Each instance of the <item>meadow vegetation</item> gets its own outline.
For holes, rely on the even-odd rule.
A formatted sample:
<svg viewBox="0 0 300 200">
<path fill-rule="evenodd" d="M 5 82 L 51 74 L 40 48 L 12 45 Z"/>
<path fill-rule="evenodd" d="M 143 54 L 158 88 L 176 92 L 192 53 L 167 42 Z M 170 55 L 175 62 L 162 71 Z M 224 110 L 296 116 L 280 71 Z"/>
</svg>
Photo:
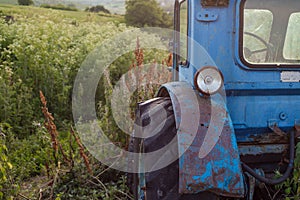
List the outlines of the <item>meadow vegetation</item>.
<svg viewBox="0 0 300 200">
<path fill-rule="evenodd" d="M 132 29 L 124 24 L 123 16 L 111 15 L 107 14 L 103 16 L 96 13 L 51 10 L 42 8 L 27 6 L 0 5 L 0 137 L 0 199 L 117 199 L 126 199 L 131 197 L 126 186 L 126 178 L 123 173 L 115 171 L 104 166 L 86 151 L 72 125 L 72 117 L 71 102 L 73 83 L 79 68 L 86 57 L 97 45 L 119 33 Z M 112 63 L 107 77 L 100 80 L 97 96 L 97 105 L 100 123 L 113 141 L 119 141 L 126 148 L 127 139 L 117 127 L 112 118 L 109 101 L 113 84 L 129 69 L 137 66 L 134 52 L 129 52 Z M 168 52 L 143 51 L 143 62 L 153 62 L 168 57 Z M 155 93 L 153 91 L 148 93 L 149 97 Z M 145 92 L 136 95 L 143 95 Z"/>
</svg>

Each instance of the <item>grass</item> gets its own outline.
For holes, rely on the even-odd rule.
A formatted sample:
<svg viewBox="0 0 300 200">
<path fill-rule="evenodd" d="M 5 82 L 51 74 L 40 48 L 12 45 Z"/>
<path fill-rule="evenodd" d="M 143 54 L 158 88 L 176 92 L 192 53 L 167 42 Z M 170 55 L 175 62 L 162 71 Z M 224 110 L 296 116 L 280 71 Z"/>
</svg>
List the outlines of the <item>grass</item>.
<svg viewBox="0 0 300 200">
<path fill-rule="evenodd" d="M 105 5 L 105 7 L 109 9 L 111 12 L 112 13 L 124 14 L 125 12 L 125 8 L 123 0 L 115 0 L 113 1 L 109 0 L 105 0 L 105 1 L 101 3 L 101 5 Z M 74 2 L 74 3 L 78 9 L 84 10 L 86 7 L 90 7 L 89 3 L 87 2 L 81 1 L 83 2 L 78 1 L 76 2 Z M 18 4 L 17 1 L 18 0 L 0 0 L 0 4 L 14 4 L 14 5 Z M 37 4 L 38 5 L 42 4 L 44 2 L 42 1 L 38 1 Z"/>
<path fill-rule="evenodd" d="M 43 8 L 32 6 L 23 6 L 8 4 L 2 4 L 1 2 L 7 1 L 5 0 L 0 0 L 0 13 L 2 13 L 5 15 L 20 15 L 25 16 L 30 18 L 40 16 L 44 16 L 53 13 L 53 12 L 60 15 L 62 20 L 63 19 L 73 19 L 79 22 L 84 21 L 90 21 L 102 23 L 112 22 L 121 23 L 125 22 L 124 17 L 119 15 L 112 15 L 101 13 L 92 13 L 81 11 L 72 11 L 56 10 Z"/>
<path fill-rule="evenodd" d="M 17 4 L 17 0 L 0 0 L 0 4 Z"/>
</svg>

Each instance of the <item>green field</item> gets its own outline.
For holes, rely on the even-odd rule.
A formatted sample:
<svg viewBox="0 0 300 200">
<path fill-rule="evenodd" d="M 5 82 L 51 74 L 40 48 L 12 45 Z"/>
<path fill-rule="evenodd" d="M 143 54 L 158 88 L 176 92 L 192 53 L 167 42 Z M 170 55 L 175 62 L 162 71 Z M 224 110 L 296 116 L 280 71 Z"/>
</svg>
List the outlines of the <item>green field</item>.
<svg viewBox="0 0 300 200">
<path fill-rule="evenodd" d="M 17 0 L 0 0 L 0 4 L 17 4 Z"/>
<path fill-rule="evenodd" d="M 70 127 L 72 126 L 71 116 L 71 101 L 73 82 L 78 70 L 85 59 L 100 43 L 128 29 L 123 23 L 124 19 L 122 16 L 97 13 L 91 13 L 80 11 L 66 11 L 41 8 L 34 6 L 21 6 L 2 3 L 0 7 L 0 133 L 0 199 L 39 199 L 41 190 L 43 190 L 41 199 L 100 199 L 104 196 L 108 196 L 107 191 L 101 192 L 101 187 L 95 187 L 91 184 L 80 183 L 80 179 L 88 183 L 87 173 L 97 173 L 101 171 L 101 166 L 89 156 L 90 165 L 86 167 L 77 147 L 77 143 L 71 137 Z M 68 156 L 68 161 L 63 161 L 62 157 L 52 147 L 49 134 L 44 127 L 44 122 L 39 95 L 39 91 L 43 92 L 48 102 L 49 111 L 53 113 L 58 132 L 56 136 Z M 114 177 L 116 183 L 112 186 L 108 181 L 102 180 L 106 187 L 110 187 L 110 196 L 118 195 L 119 198 L 124 199 L 127 194 L 122 177 L 112 173 L 106 176 Z M 47 184 L 55 175 L 51 173 L 59 170 L 73 173 L 59 173 L 57 181 L 51 187 Z M 130 55 L 119 62 L 118 66 L 129 66 L 133 57 Z M 126 195 L 117 194 L 116 187 Z M 49 174 L 46 168 L 50 169 Z M 74 173 L 77 177 L 72 177 Z"/>
<path fill-rule="evenodd" d="M 71 19 L 84 22 L 89 21 L 103 23 L 110 22 L 123 23 L 124 21 L 124 17 L 119 15 L 113 15 L 101 13 L 92 13 L 81 11 L 70 11 L 56 10 L 43 8 L 32 6 L 22 6 L 0 3 L 0 13 L 3 13 L 3 15 L 20 15 L 25 16 L 31 18 L 31 17 L 40 16 L 38 17 L 53 15 L 51 14 L 60 15 L 58 16 L 62 17 L 57 19 L 58 21 L 62 18 L 65 19 Z M 6 0 L 0 0 L 0 2 L 4 2 Z"/>
<path fill-rule="evenodd" d="M 111 13 L 124 14 L 125 12 L 125 5 L 124 1 L 120 0 L 115 0 L 113 1 L 107 0 L 100 3 L 98 4 L 100 5 L 104 5 L 107 9 L 111 11 Z M 81 0 L 77 1 L 76 0 L 74 1 L 69 1 L 70 4 L 71 3 L 75 4 L 78 9 L 83 10 L 87 7 L 93 6 L 89 3 L 89 2 Z M 16 0 L 0 0 L 0 4 L 17 4 L 18 1 Z M 36 6 L 38 6 L 44 2 L 42 1 L 34 1 Z M 66 1 L 62 4 L 68 5 L 68 1 Z M 53 4 L 56 4 L 54 1 Z M 51 2 L 50 4 L 52 4 Z M 95 5 L 94 3 L 93 5 Z"/>
</svg>

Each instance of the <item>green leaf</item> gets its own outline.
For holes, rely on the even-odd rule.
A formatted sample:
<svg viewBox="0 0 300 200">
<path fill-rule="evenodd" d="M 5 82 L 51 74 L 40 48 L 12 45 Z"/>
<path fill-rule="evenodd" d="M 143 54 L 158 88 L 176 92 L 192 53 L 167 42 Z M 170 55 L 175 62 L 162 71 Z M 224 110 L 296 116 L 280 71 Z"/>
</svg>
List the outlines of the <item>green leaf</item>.
<svg viewBox="0 0 300 200">
<path fill-rule="evenodd" d="M 291 187 L 289 187 L 285 189 L 285 194 L 289 195 L 291 192 Z"/>
<path fill-rule="evenodd" d="M 11 169 L 13 168 L 13 167 L 11 163 L 9 162 L 7 162 L 7 164 L 10 170 Z"/>
</svg>

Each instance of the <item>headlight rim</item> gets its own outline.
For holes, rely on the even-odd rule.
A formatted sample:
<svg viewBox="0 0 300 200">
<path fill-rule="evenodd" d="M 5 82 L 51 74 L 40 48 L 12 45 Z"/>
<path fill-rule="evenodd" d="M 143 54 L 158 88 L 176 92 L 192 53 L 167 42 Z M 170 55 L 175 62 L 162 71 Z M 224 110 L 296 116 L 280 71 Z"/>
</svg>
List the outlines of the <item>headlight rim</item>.
<svg viewBox="0 0 300 200">
<path fill-rule="evenodd" d="M 208 66 L 210 65 L 202 67 L 198 70 L 197 71 L 194 76 L 194 86 L 196 87 L 197 91 L 198 91 L 202 94 L 206 96 L 211 96 L 219 92 L 221 89 L 224 83 L 224 78 L 222 73 L 218 68 L 214 66 Z M 210 93 L 211 92 L 206 92 L 200 88 L 197 82 L 198 77 L 201 72 L 207 69 L 212 69 L 216 70 L 219 74 L 221 78 L 221 84 L 219 88 L 215 91 Z"/>
</svg>

